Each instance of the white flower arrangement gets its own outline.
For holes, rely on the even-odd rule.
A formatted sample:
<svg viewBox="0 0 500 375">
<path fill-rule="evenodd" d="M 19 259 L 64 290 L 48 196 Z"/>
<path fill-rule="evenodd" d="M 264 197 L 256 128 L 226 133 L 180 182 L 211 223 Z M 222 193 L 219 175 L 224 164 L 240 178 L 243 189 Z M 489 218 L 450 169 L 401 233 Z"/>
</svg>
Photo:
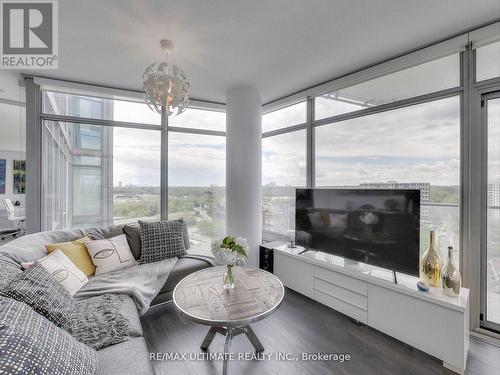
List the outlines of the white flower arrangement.
<svg viewBox="0 0 500 375">
<path fill-rule="evenodd" d="M 377 216 L 371 212 L 365 212 L 363 216 L 360 217 L 360 219 L 364 224 L 369 225 L 373 225 L 377 224 L 379 220 Z"/>
<path fill-rule="evenodd" d="M 211 244 L 211 251 L 215 258 L 216 262 L 220 265 L 240 266 L 243 267 L 246 265 L 246 260 L 249 249 L 249 246 L 247 240 L 241 237 L 236 238 L 229 236 L 228 237 L 216 239 Z"/>
</svg>

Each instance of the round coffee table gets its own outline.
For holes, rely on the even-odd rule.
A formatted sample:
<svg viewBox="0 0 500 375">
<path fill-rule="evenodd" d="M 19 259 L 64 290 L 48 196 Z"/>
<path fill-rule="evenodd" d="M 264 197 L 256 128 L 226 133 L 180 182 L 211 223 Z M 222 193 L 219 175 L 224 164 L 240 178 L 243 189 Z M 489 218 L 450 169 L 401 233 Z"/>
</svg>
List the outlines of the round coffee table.
<svg viewBox="0 0 500 375">
<path fill-rule="evenodd" d="M 228 374 L 228 359 L 232 338 L 240 334 L 245 334 L 257 352 L 261 352 L 265 349 L 249 324 L 265 318 L 277 310 L 283 301 L 284 293 L 284 287 L 280 280 L 269 272 L 257 269 L 234 267 L 235 279 L 235 288 L 227 290 L 223 288 L 223 277 L 226 270 L 225 265 L 201 270 L 189 275 L 179 282 L 173 291 L 173 301 L 178 310 L 189 319 L 201 324 L 211 326 L 201 345 L 201 350 L 207 350 L 216 333 L 225 335 L 223 370 L 224 375 Z"/>
</svg>

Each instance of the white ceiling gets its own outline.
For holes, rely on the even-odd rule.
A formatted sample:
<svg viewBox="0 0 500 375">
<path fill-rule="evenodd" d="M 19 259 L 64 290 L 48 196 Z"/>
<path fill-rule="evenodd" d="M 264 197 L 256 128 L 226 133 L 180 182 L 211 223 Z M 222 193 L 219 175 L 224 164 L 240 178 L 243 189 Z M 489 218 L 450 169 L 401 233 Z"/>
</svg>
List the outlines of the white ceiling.
<svg viewBox="0 0 500 375">
<path fill-rule="evenodd" d="M 252 0 L 177 0 L 122 1 L 116 0 L 59 0 L 59 69 L 55 71 L 40 71 L 43 75 L 138 90 L 142 89 L 141 78 L 144 67 L 162 58 L 158 40 L 167 37 L 176 43 L 175 62 L 182 67 L 190 80 L 193 98 L 225 102 L 226 91 L 232 87 L 246 85 L 254 86 L 260 91 L 263 102 L 267 102 L 347 73 L 376 62 L 494 20 L 500 16 L 500 0 L 422 0 L 418 1 L 384 0 L 371 1 L 367 0 Z"/>
</svg>

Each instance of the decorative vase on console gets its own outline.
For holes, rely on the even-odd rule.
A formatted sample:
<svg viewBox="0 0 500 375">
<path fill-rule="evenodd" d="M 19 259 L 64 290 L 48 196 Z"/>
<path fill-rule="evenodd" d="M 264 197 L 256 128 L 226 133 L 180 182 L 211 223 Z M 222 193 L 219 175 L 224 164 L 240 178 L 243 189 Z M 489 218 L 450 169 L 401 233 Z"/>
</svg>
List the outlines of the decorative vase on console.
<svg viewBox="0 0 500 375">
<path fill-rule="evenodd" d="M 295 244 L 295 230 L 287 230 L 283 237 L 288 242 L 287 247 L 290 248 L 294 248 L 298 247 Z"/>
<path fill-rule="evenodd" d="M 442 293 L 448 296 L 455 297 L 459 297 L 460 293 L 461 285 L 461 275 L 457 266 L 455 265 L 453 257 L 453 247 L 449 245 L 448 250 L 448 260 L 442 270 L 441 275 L 441 287 Z"/>
<path fill-rule="evenodd" d="M 216 261 L 220 265 L 225 265 L 227 268 L 223 278 L 223 285 L 224 289 L 234 289 L 235 283 L 234 266 L 240 266 L 244 267 L 246 264 L 246 259 L 249 247 L 246 239 L 240 237 L 236 238 L 229 236 L 222 239 L 214 240 L 212 243 L 211 249 Z"/>
<path fill-rule="evenodd" d="M 428 249 L 424 253 L 421 263 L 420 272 L 420 276 L 421 280 L 431 286 L 440 286 L 440 275 L 443 264 L 442 260 L 438 252 L 436 237 L 435 231 L 430 231 L 430 241 Z"/>
</svg>

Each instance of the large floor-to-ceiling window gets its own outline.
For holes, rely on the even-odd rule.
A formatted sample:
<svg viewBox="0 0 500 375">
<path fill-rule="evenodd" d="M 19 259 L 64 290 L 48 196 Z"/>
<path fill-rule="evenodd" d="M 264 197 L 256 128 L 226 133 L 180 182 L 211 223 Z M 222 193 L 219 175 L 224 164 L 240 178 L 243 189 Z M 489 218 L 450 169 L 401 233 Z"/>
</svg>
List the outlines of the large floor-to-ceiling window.
<svg viewBox="0 0 500 375">
<path fill-rule="evenodd" d="M 262 215 L 263 239 L 280 238 L 289 231 L 293 231 L 295 227 L 295 187 L 305 187 L 307 183 L 306 172 L 306 131 L 302 129 L 297 130 L 296 126 L 302 127 L 306 122 L 306 102 L 303 101 L 264 115 L 262 119 L 262 128 L 269 136 L 262 138 L 262 164 L 263 202 Z"/>
<path fill-rule="evenodd" d="M 176 218 L 183 217 L 188 225 L 191 241 L 194 247 L 202 247 L 208 243 L 214 238 L 224 236 L 226 227 L 225 217 L 226 211 L 225 168 L 226 152 L 224 132 L 225 128 L 225 113 L 195 109 L 189 109 L 179 117 L 173 117 L 169 123 L 170 128 L 177 130 L 169 132 L 169 147 L 168 179 L 169 183 L 168 196 L 169 201 L 168 206 L 169 218 Z"/>
<path fill-rule="evenodd" d="M 460 96 L 453 96 L 440 99 L 320 126 L 315 129 L 315 186 L 320 187 L 358 187 L 370 189 L 386 188 L 419 189 L 421 193 L 421 251 L 428 245 L 427 235 L 430 230 L 437 230 L 439 234 L 441 254 L 446 259 L 446 248 L 450 243 L 458 250 L 459 244 L 460 157 Z"/>
<path fill-rule="evenodd" d="M 42 91 L 42 153 L 43 157 L 42 212 L 42 229 L 51 230 L 72 227 L 85 227 L 121 224 L 139 219 L 147 220 L 160 217 L 160 146 L 161 136 L 158 122 L 159 116 L 150 111 L 145 105 L 135 102 L 88 96 L 74 95 L 48 91 Z M 144 124 L 145 128 L 128 126 L 132 119 L 135 123 Z M 52 120 L 50 115 L 61 116 L 65 121 Z M 121 121 L 125 126 L 115 125 L 113 121 Z M 85 118 L 86 122 L 76 122 L 80 118 Z"/>
<path fill-rule="evenodd" d="M 176 118 L 171 117 L 167 129 L 162 129 L 159 115 L 140 101 L 121 100 L 91 96 L 69 94 L 46 90 L 42 90 L 42 112 L 41 116 L 42 134 L 42 230 L 50 230 L 77 227 L 90 227 L 123 224 L 140 220 L 155 220 L 162 217 L 177 218 L 183 217 L 189 225 L 192 246 L 206 249 L 211 240 L 225 232 L 225 112 L 192 107 Z M 168 192 L 168 211 L 162 215 L 161 156 L 162 142 L 168 142 L 168 188 L 163 190 Z"/>
<path fill-rule="evenodd" d="M 264 233 L 268 233 L 283 234 L 290 230 L 294 230 L 295 226 L 295 188 L 306 186 L 306 143 L 305 130 L 299 130 L 297 131 L 281 134 L 271 137 L 264 138 L 262 142 L 263 184 L 263 227 Z"/>
<path fill-rule="evenodd" d="M 296 187 L 337 188 L 380 188 L 419 189 L 421 193 L 421 253 L 428 246 L 428 231 L 437 230 L 441 255 L 447 261 L 446 248 L 451 244 L 455 249 L 455 261 L 459 263 L 465 287 L 470 288 L 471 328 L 483 327 L 500 333 L 500 181 L 498 144 L 500 131 L 500 45 L 499 22 L 372 66 L 264 105 L 262 145 L 263 185 L 263 240 L 288 239 L 294 228 L 294 195 Z"/>
<path fill-rule="evenodd" d="M 347 187 L 375 189 L 384 188 L 412 188 L 421 190 L 421 232 L 426 233 L 430 230 L 438 230 L 443 258 L 450 243 L 458 250 L 460 242 L 460 162 L 461 102 L 462 91 L 460 61 L 461 53 L 455 53 L 401 70 L 326 93 L 263 115 L 263 238 L 279 238 L 294 229 L 295 187 L 310 186 L 321 188 Z M 427 236 L 423 235 L 421 243 L 422 252 L 427 245 Z"/>
</svg>

